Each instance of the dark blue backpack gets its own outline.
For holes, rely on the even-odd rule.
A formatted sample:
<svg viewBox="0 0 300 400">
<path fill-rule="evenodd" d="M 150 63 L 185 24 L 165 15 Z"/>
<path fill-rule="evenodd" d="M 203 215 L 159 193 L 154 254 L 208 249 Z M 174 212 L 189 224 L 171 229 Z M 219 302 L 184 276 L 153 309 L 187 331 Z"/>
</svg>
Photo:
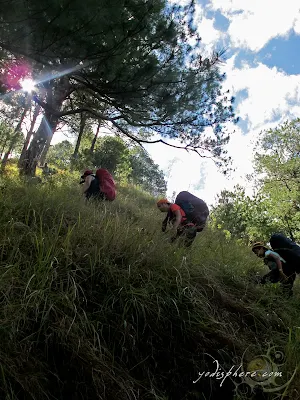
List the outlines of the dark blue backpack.
<svg viewBox="0 0 300 400">
<path fill-rule="evenodd" d="M 187 191 L 181 191 L 177 196 L 174 203 L 181 207 L 186 214 L 187 222 L 191 222 L 197 226 L 197 230 L 200 231 L 204 228 L 207 219 L 209 215 L 209 210 L 206 203 L 201 199 L 195 196 Z"/>
<path fill-rule="evenodd" d="M 297 273 L 300 273 L 300 246 L 284 235 L 279 233 L 276 233 L 271 236 L 270 240 L 270 244 L 273 250 L 279 254 L 286 262 L 294 267 Z"/>
</svg>

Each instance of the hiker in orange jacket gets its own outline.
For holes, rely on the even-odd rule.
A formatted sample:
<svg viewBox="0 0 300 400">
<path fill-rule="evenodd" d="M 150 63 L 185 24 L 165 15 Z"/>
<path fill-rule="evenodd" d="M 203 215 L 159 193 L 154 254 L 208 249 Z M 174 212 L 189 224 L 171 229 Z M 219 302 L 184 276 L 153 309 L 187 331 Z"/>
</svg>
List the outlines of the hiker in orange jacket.
<svg viewBox="0 0 300 400">
<path fill-rule="evenodd" d="M 162 199 L 157 202 L 157 207 L 161 212 L 168 213 L 162 224 L 162 231 L 165 232 L 169 222 L 172 226 L 172 230 L 171 228 L 172 235 L 170 240 L 171 242 L 175 241 L 178 237 L 183 236 L 184 238 L 184 245 L 187 247 L 191 246 L 197 234 L 197 230 L 195 224 L 187 222 L 186 214 L 182 208 L 176 204 L 171 203 L 166 199 Z"/>
</svg>

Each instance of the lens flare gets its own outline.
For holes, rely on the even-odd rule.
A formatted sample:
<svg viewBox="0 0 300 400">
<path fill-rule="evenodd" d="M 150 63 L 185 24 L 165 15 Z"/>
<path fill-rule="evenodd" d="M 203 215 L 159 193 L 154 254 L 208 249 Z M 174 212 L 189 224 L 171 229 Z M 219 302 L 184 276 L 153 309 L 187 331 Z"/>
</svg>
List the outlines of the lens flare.
<svg viewBox="0 0 300 400">
<path fill-rule="evenodd" d="M 27 79 L 22 80 L 20 83 L 21 86 L 23 91 L 31 93 L 35 88 L 35 82 L 31 79 L 25 78 Z"/>
</svg>

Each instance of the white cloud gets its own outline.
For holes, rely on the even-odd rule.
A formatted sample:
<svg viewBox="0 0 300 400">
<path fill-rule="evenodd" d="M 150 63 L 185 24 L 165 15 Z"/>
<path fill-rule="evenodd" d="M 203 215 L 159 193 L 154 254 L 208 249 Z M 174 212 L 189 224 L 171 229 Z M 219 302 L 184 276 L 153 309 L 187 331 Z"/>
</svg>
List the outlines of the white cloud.
<svg viewBox="0 0 300 400">
<path fill-rule="evenodd" d="M 292 115 L 296 117 L 299 115 L 299 111 L 300 93 L 300 75 L 288 75 L 283 72 L 279 71 L 276 67 L 270 68 L 260 62 L 254 68 L 245 63 L 240 69 L 234 67 L 234 63 L 235 57 L 232 57 L 228 62 L 225 68 L 228 77 L 225 86 L 230 88 L 234 94 L 241 90 L 247 89 L 248 93 L 248 97 L 237 105 L 236 114 L 244 119 L 248 118 L 250 123 L 250 129 L 256 129 L 260 127 L 264 124 L 273 120 L 275 116 L 285 118 L 285 116 Z"/>
<path fill-rule="evenodd" d="M 252 160 L 254 141 L 256 136 L 244 135 L 240 129 L 232 126 L 232 131 L 235 129 L 228 147 L 228 154 L 233 157 L 236 170 L 228 179 L 222 174 L 218 170 L 213 161 L 200 157 L 195 153 L 177 149 L 167 146 L 161 143 L 152 145 L 150 144 L 145 146 L 147 150 L 156 163 L 160 165 L 165 171 L 172 160 L 176 159 L 171 171 L 170 177 L 168 179 L 168 196 L 170 199 L 174 191 L 178 194 L 180 191 L 187 190 L 206 201 L 209 205 L 215 202 L 216 194 L 225 188 L 231 190 L 238 183 L 244 186 L 244 175 L 252 172 Z M 200 182 L 204 185 L 199 191 L 195 187 Z M 176 141 L 168 141 L 177 145 Z M 251 187 L 247 188 L 251 191 Z"/>
<path fill-rule="evenodd" d="M 195 19 L 197 26 L 197 30 L 202 39 L 201 41 L 204 51 L 208 53 L 215 49 L 217 43 L 226 36 L 222 31 L 216 29 L 214 26 L 215 19 L 210 19 L 205 17 L 202 7 L 198 5 L 196 8 L 196 12 Z"/>
<path fill-rule="evenodd" d="M 170 166 L 173 160 L 175 161 L 172 166 L 168 179 L 168 190 L 167 194 L 170 199 L 174 191 L 178 194 L 181 191 L 188 190 L 199 196 L 209 202 L 213 201 L 214 195 L 215 195 L 214 190 L 207 190 L 207 186 L 213 185 L 213 183 L 210 179 L 210 168 L 215 166 L 212 162 L 208 162 L 203 158 L 191 151 L 189 153 L 183 150 L 173 148 L 161 143 L 156 144 L 150 144 L 144 146 L 154 160 L 164 171 L 166 173 Z M 195 190 L 194 186 L 200 183 L 205 187 L 199 191 Z M 177 145 L 179 144 L 175 140 L 170 140 L 167 142 Z M 212 197 L 208 192 L 212 192 Z"/>
<path fill-rule="evenodd" d="M 268 0 L 211 0 L 209 7 L 213 10 L 220 10 L 224 16 L 230 20 L 230 25 L 228 30 L 232 44 L 236 47 L 242 47 L 251 49 L 253 51 L 258 51 L 262 48 L 273 38 L 279 36 L 286 36 L 292 28 L 296 33 L 300 34 L 300 8 L 298 0 L 286 0 L 284 3 L 280 1 Z"/>
<path fill-rule="evenodd" d="M 294 29 L 295 33 L 299 35 L 300 35 L 300 19 L 299 17 L 295 20 Z"/>
</svg>

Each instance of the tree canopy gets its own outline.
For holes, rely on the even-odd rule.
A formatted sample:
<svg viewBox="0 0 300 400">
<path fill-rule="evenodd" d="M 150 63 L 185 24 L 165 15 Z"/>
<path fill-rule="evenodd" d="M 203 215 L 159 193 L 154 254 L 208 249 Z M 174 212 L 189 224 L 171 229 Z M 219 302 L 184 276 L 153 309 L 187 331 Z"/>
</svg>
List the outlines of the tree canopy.
<svg viewBox="0 0 300 400">
<path fill-rule="evenodd" d="M 128 145 L 125 141 L 120 138 L 107 135 L 97 139 L 96 145 L 92 155 L 90 151 L 91 134 L 88 130 L 83 137 L 76 161 L 75 162 L 77 168 L 82 170 L 88 168 L 94 169 L 102 167 L 107 169 L 118 178 L 118 181 L 128 182 L 138 186 L 155 196 L 166 194 L 167 186 L 164 174 L 144 149 L 136 145 Z M 50 147 L 47 158 L 48 162 L 62 169 L 67 169 L 71 166 L 74 146 L 71 142 L 66 140 Z"/>
<path fill-rule="evenodd" d="M 201 41 L 193 24 L 193 1 L 186 7 L 172 5 L 162 0 L 143 1 L 137 0 L 113 0 L 109 2 L 102 0 L 89 0 L 84 4 L 78 0 L 62 0 L 49 3 L 44 0 L 26 2 L 14 0 L 10 7 L 3 7 L 0 12 L 0 50 L 23 67 L 20 73 L 30 76 L 37 82 L 35 100 L 44 110 L 44 118 L 31 143 L 28 155 L 30 163 L 39 158 L 47 141 L 49 128 L 54 133 L 59 120 L 73 114 L 85 112 L 95 119 L 104 121 L 139 143 L 161 141 L 170 138 L 180 139 L 183 148 L 195 150 L 203 156 L 209 156 L 226 167 L 229 160 L 224 149 L 229 137 L 226 127 L 227 121 L 235 121 L 231 98 L 222 91 L 222 83 L 225 77 L 219 70 L 220 54 L 215 52 L 210 58 L 204 58 L 200 47 Z M 147 139 L 139 135 L 140 128 L 149 135 L 160 134 L 160 139 Z M 6 69 L 16 68 L 8 63 Z M 2 86 L 9 86 L 8 82 L 2 82 Z M 4 73 L 2 80 L 9 75 Z"/>
<path fill-rule="evenodd" d="M 300 132 L 300 118 L 290 122 L 286 122 L 278 127 L 261 132 L 257 143 L 254 163 L 255 175 L 248 177 L 256 190 L 252 197 L 245 195 L 245 188 L 238 185 L 231 191 L 222 191 L 217 200 L 217 204 L 213 212 L 215 225 L 227 230 L 234 236 L 246 241 L 255 240 L 268 240 L 271 234 L 277 231 L 282 232 L 294 240 L 300 240 L 300 146 L 299 142 Z"/>
</svg>

